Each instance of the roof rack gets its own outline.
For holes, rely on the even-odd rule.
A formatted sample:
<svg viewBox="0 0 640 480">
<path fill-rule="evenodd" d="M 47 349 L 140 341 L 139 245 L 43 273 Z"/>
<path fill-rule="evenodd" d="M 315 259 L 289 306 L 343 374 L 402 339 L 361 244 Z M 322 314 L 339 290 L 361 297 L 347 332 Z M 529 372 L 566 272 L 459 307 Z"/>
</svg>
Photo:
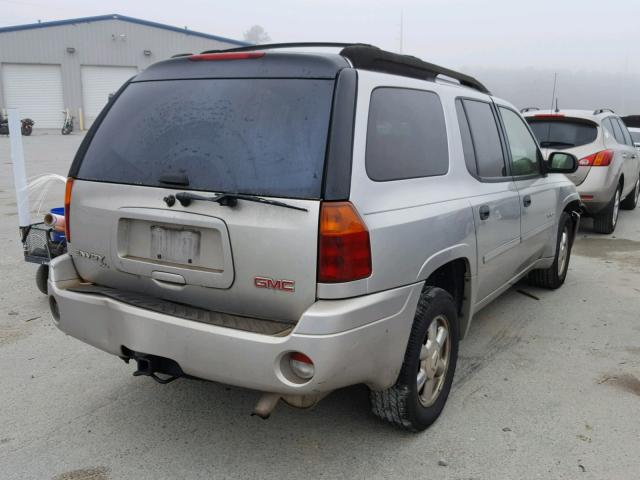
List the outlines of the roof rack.
<svg viewBox="0 0 640 480">
<path fill-rule="evenodd" d="M 450 69 L 426 62 L 416 57 L 389 52 L 369 45 L 351 45 L 343 49 L 340 54 L 350 60 L 354 67 L 385 73 L 393 74 L 426 80 L 435 81 L 437 77 L 441 75 L 457 80 L 462 85 L 490 95 L 490 91 L 481 83 L 472 77 Z"/>
<path fill-rule="evenodd" d="M 368 44 L 356 43 L 310 42 L 300 42 L 298 43 L 282 43 L 244 46 L 221 50 L 208 50 L 201 53 L 239 52 L 257 50 L 264 50 L 307 47 L 325 47 L 342 48 L 339 54 L 349 60 L 355 68 L 393 74 L 425 80 L 434 81 L 440 75 L 454 79 L 462 85 L 479 91 L 486 94 L 491 95 L 490 91 L 481 83 L 472 77 L 450 69 L 426 62 L 414 56 L 404 55 L 393 53 Z"/>
<path fill-rule="evenodd" d="M 519 112 L 523 114 L 532 111 L 538 111 L 541 109 L 537 107 L 526 107 L 522 109 Z"/>
<path fill-rule="evenodd" d="M 601 108 L 603 109 L 598 109 L 593 112 L 593 115 L 597 115 L 608 112 L 613 113 L 615 114 L 614 110 L 613 110 L 609 108 Z"/>
</svg>

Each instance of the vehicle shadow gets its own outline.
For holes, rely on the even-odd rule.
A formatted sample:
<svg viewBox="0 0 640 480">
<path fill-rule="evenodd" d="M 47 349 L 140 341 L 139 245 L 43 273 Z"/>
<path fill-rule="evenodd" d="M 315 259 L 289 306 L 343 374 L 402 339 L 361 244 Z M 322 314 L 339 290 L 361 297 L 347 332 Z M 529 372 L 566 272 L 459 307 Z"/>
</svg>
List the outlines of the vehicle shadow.
<svg viewBox="0 0 640 480">
<path fill-rule="evenodd" d="M 389 456 L 395 456 L 405 447 L 418 441 L 421 437 L 394 428 L 375 418 L 369 411 L 368 390 L 362 385 L 336 391 L 313 408 L 306 411 L 292 408 L 281 402 L 268 420 L 249 415 L 260 393 L 204 381 L 182 380 L 163 386 L 145 378 L 127 380 L 126 393 L 107 405 L 95 420 L 101 424 L 108 424 L 117 434 L 119 444 L 143 446 L 136 454 L 143 463 L 166 464 L 166 469 L 187 474 L 190 469 L 202 479 L 207 471 L 221 473 L 219 466 L 224 465 L 225 476 L 265 478 L 287 470 L 291 477 L 363 478 L 362 462 L 358 457 L 367 456 L 367 452 L 385 450 Z M 367 458 L 366 471 L 374 473 L 386 468 L 384 458 Z"/>
</svg>

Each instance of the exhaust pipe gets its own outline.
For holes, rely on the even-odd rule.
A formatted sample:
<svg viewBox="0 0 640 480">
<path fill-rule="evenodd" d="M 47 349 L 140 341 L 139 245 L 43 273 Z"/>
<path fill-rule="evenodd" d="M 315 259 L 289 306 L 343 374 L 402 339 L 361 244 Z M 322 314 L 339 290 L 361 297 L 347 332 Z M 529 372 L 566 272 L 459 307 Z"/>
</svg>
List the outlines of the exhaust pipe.
<svg viewBox="0 0 640 480">
<path fill-rule="evenodd" d="M 281 397 L 281 395 L 274 393 L 264 393 L 260 398 L 256 404 L 252 413 L 251 416 L 257 416 L 265 420 L 268 419 L 274 409 L 277 405 Z"/>
</svg>

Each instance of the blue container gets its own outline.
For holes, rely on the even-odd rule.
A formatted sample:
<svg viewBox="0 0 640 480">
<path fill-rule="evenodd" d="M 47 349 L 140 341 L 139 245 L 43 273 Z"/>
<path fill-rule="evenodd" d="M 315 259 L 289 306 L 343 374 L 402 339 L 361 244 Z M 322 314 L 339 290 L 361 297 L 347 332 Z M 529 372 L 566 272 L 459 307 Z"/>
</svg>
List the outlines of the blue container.
<svg viewBox="0 0 640 480">
<path fill-rule="evenodd" d="M 57 243 L 61 242 L 66 240 L 64 232 L 54 231 L 52 233 L 52 240 Z M 64 207 L 57 207 L 59 208 L 54 208 L 50 210 L 50 213 L 53 214 L 57 215 L 64 216 L 65 212 L 65 211 Z"/>
</svg>

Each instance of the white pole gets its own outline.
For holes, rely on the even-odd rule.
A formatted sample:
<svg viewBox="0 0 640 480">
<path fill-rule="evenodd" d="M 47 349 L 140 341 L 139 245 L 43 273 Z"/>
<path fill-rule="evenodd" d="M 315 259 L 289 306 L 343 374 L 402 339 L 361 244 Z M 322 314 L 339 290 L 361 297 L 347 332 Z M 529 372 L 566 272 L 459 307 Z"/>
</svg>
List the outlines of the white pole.
<svg viewBox="0 0 640 480">
<path fill-rule="evenodd" d="M 18 212 L 19 226 L 26 227 L 30 225 L 29 203 L 28 199 L 27 180 L 24 157 L 21 129 L 21 124 L 18 109 L 12 108 L 8 108 L 8 115 L 9 132 L 11 149 L 11 156 L 14 178 L 14 184 L 16 195 L 16 200 Z"/>
</svg>

